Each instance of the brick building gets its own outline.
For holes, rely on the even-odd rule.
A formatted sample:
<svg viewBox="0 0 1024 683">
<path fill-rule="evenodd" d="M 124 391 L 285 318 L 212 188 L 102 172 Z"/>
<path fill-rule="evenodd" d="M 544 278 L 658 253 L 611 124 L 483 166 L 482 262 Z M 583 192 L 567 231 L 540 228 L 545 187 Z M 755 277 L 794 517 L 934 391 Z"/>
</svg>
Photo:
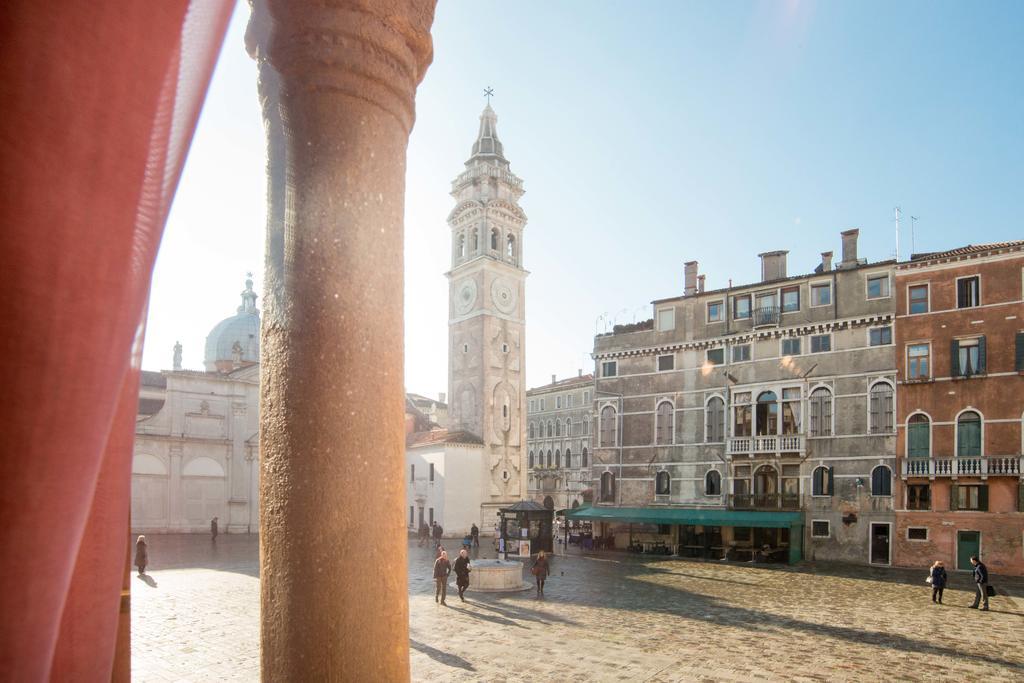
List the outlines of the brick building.
<svg viewBox="0 0 1024 683">
<path fill-rule="evenodd" d="M 895 563 L 902 566 L 923 566 L 942 559 L 950 568 L 967 569 L 971 554 L 979 554 L 994 573 L 1024 574 L 1024 484 L 1022 480 L 1022 420 L 1024 413 L 1024 241 L 963 247 L 939 253 L 916 255 L 896 268 L 898 396 L 897 405 L 899 476 L 897 491 Z"/>
</svg>

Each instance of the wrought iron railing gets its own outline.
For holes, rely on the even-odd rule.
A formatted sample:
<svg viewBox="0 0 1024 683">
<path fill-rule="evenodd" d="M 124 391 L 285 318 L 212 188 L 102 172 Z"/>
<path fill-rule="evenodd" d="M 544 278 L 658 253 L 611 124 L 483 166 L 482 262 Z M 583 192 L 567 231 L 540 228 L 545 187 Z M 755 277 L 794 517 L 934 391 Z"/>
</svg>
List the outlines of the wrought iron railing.
<svg viewBox="0 0 1024 683">
<path fill-rule="evenodd" d="M 748 494 L 728 494 L 728 508 L 736 510 L 799 510 L 801 506 L 800 494 L 772 493 L 752 493 Z"/>
<path fill-rule="evenodd" d="M 754 326 L 772 325 L 779 325 L 781 309 L 777 306 L 764 306 L 753 309 L 753 322 Z"/>
</svg>

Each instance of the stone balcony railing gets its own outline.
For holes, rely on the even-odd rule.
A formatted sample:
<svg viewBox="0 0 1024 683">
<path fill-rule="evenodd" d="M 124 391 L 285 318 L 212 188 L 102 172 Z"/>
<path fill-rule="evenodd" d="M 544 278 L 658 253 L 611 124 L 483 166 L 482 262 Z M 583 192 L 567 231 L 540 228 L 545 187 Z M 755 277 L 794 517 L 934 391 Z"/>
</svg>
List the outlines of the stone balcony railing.
<svg viewBox="0 0 1024 683">
<path fill-rule="evenodd" d="M 744 437 L 730 437 L 728 441 L 728 451 L 729 455 L 772 454 L 777 453 L 795 453 L 802 454 L 805 449 L 805 438 L 803 434 L 794 434 L 790 435 L 775 435 Z"/>
<path fill-rule="evenodd" d="M 734 510 L 801 510 L 800 494 L 771 493 L 759 494 L 728 494 L 728 508 Z"/>
<path fill-rule="evenodd" d="M 969 456 L 947 457 L 906 457 L 901 459 L 902 478 L 913 477 L 947 477 L 951 478 L 964 477 L 1013 476 L 1019 478 L 1024 470 L 1024 456 Z"/>
<path fill-rule="evenodd" d="M 478 164 L 460 174 L 452 183 L 453 191 L 466 184 L 480 177 L 492 177 L 497 178 L 507 183 L 518 190 L 522 189 L 523 181 L 510 171 L 500 167 L 490 164 Z"/>
</svg>

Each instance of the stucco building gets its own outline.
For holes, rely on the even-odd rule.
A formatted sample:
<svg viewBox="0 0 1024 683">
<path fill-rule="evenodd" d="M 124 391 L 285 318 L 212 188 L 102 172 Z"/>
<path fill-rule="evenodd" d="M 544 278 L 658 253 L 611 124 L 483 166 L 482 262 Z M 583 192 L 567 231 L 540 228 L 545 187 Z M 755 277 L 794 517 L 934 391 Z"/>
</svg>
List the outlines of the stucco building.
<svg viewBox="0 0 1024 683">
<path fill-rule="evenodd" d="M 970 556 L 978 553 L 994 573 L 1024 574 L 1024 468 L 1021 460 L 1024 411 L 1024 241 L 963 247 L 939 253 L 917 255 L 896 268 L 898 396 L 898 454 L 900 475 L 896 493 L 896 564 L 921 567 L 942 559 L 950 569 L 968 570 Z"/>
<path fill-rule="evenodd" d="M 591 469 L 595 506 L 569 516 L 596 521 L 595 535 L 612 537 L 619 548 L 633 540 L 665 544 L 681 553 L 719 557 L 729 549 L 739 558 L 767 545 L 778 559 L 823 559 L 882 564 L 891 562 L 892 510 L 892 472 L 895 454 L 892 262 L 868 263 L 857 256 L 857 229 L 842 233 L 842 259 L 834 265 L 829 251 L 811 273 L 789 276 L 785 250 L 761 254 L 761 281 L 707 292 L 695 262 L 686 263 L 683 295 L 653 301 L 653 319 L 595 337 L 595 439 Z"/>
<path fill-rule="evenodd" d="M 527 441 L 528 497 L 550 509 L 559 510 L 578 507 L 591 493 L 590 461 L 593 409 L 594 376 L 580 372 L 577 377 L 559 380 L 554 375 L 550 384 L 530 389 L 527 393 L 528 414 Z"/>
</svg>

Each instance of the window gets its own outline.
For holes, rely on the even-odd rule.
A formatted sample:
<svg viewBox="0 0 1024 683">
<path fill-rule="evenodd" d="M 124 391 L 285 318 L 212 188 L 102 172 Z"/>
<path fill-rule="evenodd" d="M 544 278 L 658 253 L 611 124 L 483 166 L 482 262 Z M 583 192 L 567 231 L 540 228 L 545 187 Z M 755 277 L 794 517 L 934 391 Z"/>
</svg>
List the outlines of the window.
<svg viewBox="0 0 1024 683">
<path fill-rule="evenodd" d="M 673 443 L 673 405 L 666 400 L 658 404 L 656 412 L 656 445 L 668 445 Z"/>
<path fill-rule="evenodd" d="M 507 240 L 507 245 L 506 254 L 507 258 L 511 263 L 515 264 L 516 260 L 515 253 L 515 237 L 512 235 L 508 235 Z"/>
<path fill-rule="evenodd" d="M 531 413 L 535 412 L 535 400 L 530 398 L 529 403 L 529 412 Z"/>
<path fill-rule="evenodd" d="M 976 307 L 980 305 L 980 276 L 971 276 L 973 277 L 957 278 L 957 308 L 963 308 Z"/>
<path fill-rule="evenodd" d="M 415 480 L 415 465 L 413 464 L 411 465 L 410 466 L 410 482 L 414 482 Z"/>
<path fill-rule="evenodd" d="M 662 355 L 657 357 L 657 369 L 659 372 L 664 371 L 670 371 L 674 369 L 674 355 L 670 354 L 668 355 Z"/>
<path fill-rule="evenodd" d="M 721 495 L 721 474 L 716 470 L 709 470 L 705 476 L 705 495 L 710 496 L 717 496 Z"/>
<path fill-rule="evenodd" d="M 950 510 L 988 511 L 988 485 L 959 485 L 953 484 L 950 490 Z"/>
<path fill-rule="evenodd" d="M 659 331 L 669 331 L 674 330 L 675 325 L 674 318 L 675 308 L 666 308 L 658 310 L 657 314 L 658 328 Z"/>
<path fill-rule="evenodd" d="M 613 377 L 617 375 L 617 361 L 603 361 L 602 364 L 602 377 Z"/>
<path fill-rule="evenodd" d="M 552 451 L 549 449 L 547 452 L 546 462 L 546 466 L 549 468 L 553 467 L 553 458 Z"/>
<path fill-rule="evenodd" d="M 662 471 L 657 473 L 656 478 L 656 489 L 655 491 L 657 495 L 669 495 L 671 487 L 670 481 L 670 476 L 668 472 Z"/>
<path fill-rule="evenodd" d="M 428 478 L 429 482 L 433 483 L 435 479 L 434 475 L 435 469 L 434 463 L 430 463 L 429 465 L 429 469 Z"/>
<path fill-rule="evenodd" d="M 414 506 L 409 506 L 409 526 L 412 527 L 415 521 L 415 510 Z"/>
<path fill-rule="evenodd" d="M 742 345 L 736 345 L 731 347 L 732 362 L 734 363 L 748 361 L 751 359 L 751 348 L 749 344 L 744 344 Z"/>
<path fill-rule="evenodd" d="M 827 352 L 831 351 L 831 335 L 827 334 L 822 335 L 815 335 L 810 337 L 810 353 L 816 353 Z"/>
<path fill-rule="evenodd" d="M 926 484 L 911 484 L 906 486 L 907 496 L 907 510 L 931 510 L 930 499 L 930 485 Z"/>
<path fill-rule="evenodd" d="M 982 422 L 979 413 L 972 411 L 967 411 L 958 416 L 956 428 L 957 434 L 956 440 L 957 456 L 981 456 Z"/>
<path fill-rule="evenodd" d="M 562 397 L 557 395 L 556 399 L 556 403 L 555 408 L 559 410 L 562 406 Z"/>
<path fill-rule="evenodd" d="M 567 400 L 567 407 L 571 408 L 574 407 L 574 403 L 575 403 L 574 399 L 575 395 L 574 394 L 570 394 L 566 396 Z"/>
<path fill-rule="evenodd" d="M 1024 372 L 1024 332 L 1017 332 L 1015 339 L 1015 370 L 1019 372 Z"/>
<path fill-rule="evenodd" d="M 585 416 L 583 420 L 583 435 L 590 435 L 590 416 Z"/>
<path fill-rule="evenodd" d="M 706 355 L 707 363 L 714 365 L 720 365 L 724 363 L 724 348 L 718 348 L 714 349 L 708 349 Z"/>
<path fill-rule="evenodd" d="M 827 283 L 811 284 L 811 307 L 831 305 L 831 283 Z"/>
<path fill-rule="evenodd" d="M 616 410 L 611 406 L 606 406 L 601 410 L 600 421 L 600 445 L 604 447 L 616 446 Z"/>
<path fill-rule="evenodd" d="M 928 541 L 928 531 L 927 527 L 908 527 L 907 532 L 907 541 Z"/>
<path fill-rule="evenodd" d="M 556 420 L 554 424 L 555 433 L 554 431 L 554 433 L 556 437 L 561 435 L 561 422 L 560 420 Z"/>
<path fill-rule="evenodd" d="M 720 443 L 724 442 L 724 426 L 725 412 L 723 399 L 717 397 L 713 397 L 707 402 L 706 409 L 706 422 L 705 441 L 711 443 Z"/>
<path fill-rule="evenodd" d="M 500 237 L 498 228 L 493 228 L 491 234 L 491 244 L 490 246 L 491 250 L 496 251 L 499 249 L 499 243 Z"/>
<path fill-rule="evenodd" d="M 584 468 L 588 467 L 588 449 L 585 447 L 583 447 L 581 455 L 581 467 Z"/>
<path fill-rule="evenodd" d="M 564 468 L 572 468 L 571 449 L 567 448 L 564 454 Z"/>
<path fill-rule="evenodd" d="M 473 253 L 478 252 L 479 248 L 479 241 L 478 232 L 476 228 L 471 230 L 470 248 Z"/>
<path fill-rule="evenodd" d="M 783 356 L 801 355 L 801 340 L 798 336 L 792 338 L 786 338 L 782 340 L 781 348 L 781 352 Z"/>
<path fill-rule="evenodd" d="M 871 328 L 869 331 L 869 345 L 872 346 L 887 345 L 892 344 L 892 330 L 891 326 L 885 326 L 883 327 Z"/>
<path fill-rule="evenodd" d="M 590 394 L 589 390 L 584 392 L 584 404 L 589 404 L 591 399 L 590 398 Z"/>
<path fill-rule="evenodd" d="M 552 438 L 554 435 L 554 426 L 553 422 L 549 420 L 547 424 L 546 435 L 548 438 Z"/>
<path fill-rule="evenodd" d="M 545 400 L 546 399 L 542 398 L 539 401 L 539 407 L 540 411 L 544 411 L 545 409 Z"/>
<path fill-rule="evenodd" d="M 919 344 L 911 344 L 907 346 L 907 380 L 925 380 L 930 378 L 930 345 L 926 343 Z"/>
<path fill-rule="evenodd" d="M 435 520 L 434 515 L 434 508 L 430 507 L 432 508 L 429 508 L 429 526 L 433 526 Z"/>
<path fill-rule="evenodd" d="M 951 363 L 951 376 L 956 377 L 966 377 L 979 374 L 984 374 L 986 370 L 986 350 L 985 337 L 977 337 L 979 338 L 952 340 Z"/>
<path fill-rule="evenodd" d="M 733 315 L 734 319 L 746 319 L 751 317 L 751 300 L 749 295 L 744 295 L 742 296 L 737 296 L 733 298 Z"/>
<path fill-rule="evenodd" d="M 565 423 L 565 437 L 572 437 L 572 423 L 571 418 L 566 418 Z"/>
<path fill-rule="evenodd" d="M 800 290 L 798 286 L 794 287 L 783 288 L 781 291 L 782 299 L 782 311 L 783 313 L 800 311 Z"/>
<path fill-rule="evenodd" d="M 812 476 L 812 495 L 817 496 L 832 496 L 834 491 L 833 472 L 831 467 L 820 466 L 814 469 Z"/>
<path fill-rule="evenodd" d="M 869 431 L 874 434 L 881 433 L 890 433 L 894 431 L 894 422 L 893 387 L 885 381 L 873 384 L 869 392 Z"/>
<path fill-rule="evenodd" d="M 784 435 L 793 435 L 801 433 L 801 390 L 798 388 L 784 388 L 782 391 L 782 429 L 781 433 Z"/>
<path fill-rule="evenodd" d="M 600 502 L 614 502 L 615 498 L 615 480 L 614 475 L 610 472 L 605 472 L 601 475 L 600 484 Z"/>
<path fill-rule="evenodd" d="M 809 401 L 810 415 L 810 436 L 817 437 L 832 436 L 832 394 L 829 389 L 821 387 L 816 389 L 811 393 Z"/>
<path fill-rule="evenodd" d="M 734 408 L 734 424 L 733 435 L 738 437 L 751 436 L 752 432 L 752 419 L 751 392 L 736 393 L 733 398 Z"/>
<path fill-rule="evenodd" d="M 556 449 L 554 453 L 553 467 L 558 468 L 561 464 L 561 454 L 560 450 Z"/>
<path fill-rule="evenodd" d="M 830 522 L 827 520 L 812 520 L 812 525 L 811 534 L 813 538 L 826 538 L 830 537 Z"/>
<path fill-rule="evenodd" d="M 779 408 L 777 396 L 773 391 L 765 391 L 758 395 L 755 411 L 755 422 L 756 432 L 758 436 L 774 435 L 778 433 L 778 418 Z"/>
<path fill-rule="evenodd" d="M 529 453 L 528 460 L 528 467 L 529 469 L 533 469 L 535 465 L 535 455 L 532 449 Z"/>
<path fill-rule="evenodd" d="M 913 285 L 908 288 L 908 296 L 909 302 L 908 304 L 909 314 L 920 314 L 929 312 L 929 287 L 926 283 L 919 285 Z"/>
<path fill-rule="evenodd" d="M 720 300 L 707 302 L 707 308 L 706 319 L 708 323 L 715 322 L 720 322 L 724 320 L 723 302 Z"/>
<path fill-rule="evenodd" d="M 890 279 L 888 274 L 868 276 L 867 281 L 867 299 L 889 298 L 890 294 Z"/>
<path fill-rule="evenodd" d="M 871 488 L 873 496 L 892 496 L 892 474 L 889 467 L 882 465 L 874 468 L 871 474 Z"/>
<path fill-rule="evenodd" d="M 528 432 L 528 438 L 530 439 L 534 439 L 535 437 L 536 430 L 535 429 L 535 423 L 531 422 L 529 423 Z"/>
<path fill-rule="evenodd" d="M 930 420 L 926 415 L 920 414 L 915 414 L 909 418 L 908 422 L 907 443 L 907 449 L 908 457 L 930 457 Z"/>
<path fill-rule="evenodd" d="M 457 241 L 457 255 L 460 259 L 465 256 L 465 239 L 464 235 L 460 234 Z"/>
</svg>

